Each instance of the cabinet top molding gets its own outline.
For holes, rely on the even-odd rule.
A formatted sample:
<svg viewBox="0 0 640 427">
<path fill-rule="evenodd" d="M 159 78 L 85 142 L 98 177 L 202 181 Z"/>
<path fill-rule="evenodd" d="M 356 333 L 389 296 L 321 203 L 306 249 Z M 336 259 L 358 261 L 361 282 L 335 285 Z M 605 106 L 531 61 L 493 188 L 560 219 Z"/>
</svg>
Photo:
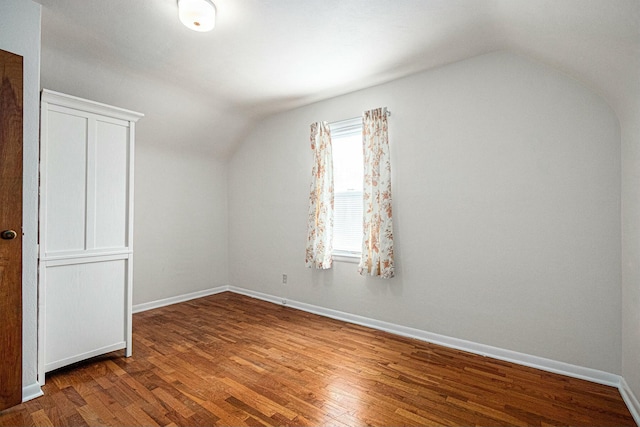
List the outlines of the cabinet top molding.
<svg viewBox="0 0 640 427">
<path fill-rule="evenodd" d="M 129 121 L 134 123 L 144 116 L 144 114 L 121 108 L 61 93 L 46 89 L 42 89 L 41 97 L 41 101 L 51 104 L 77 109 L 110 117 Z"/>
</svg>

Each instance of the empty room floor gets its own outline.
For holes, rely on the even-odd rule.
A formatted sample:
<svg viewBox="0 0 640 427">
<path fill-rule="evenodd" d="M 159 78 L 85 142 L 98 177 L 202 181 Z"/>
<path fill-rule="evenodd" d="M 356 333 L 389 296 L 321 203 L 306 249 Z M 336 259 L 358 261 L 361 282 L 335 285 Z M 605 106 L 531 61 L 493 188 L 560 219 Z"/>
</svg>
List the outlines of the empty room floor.
<svg viewBox="0 0 640 427">
<path fill-rule="evenodd" d="M 434 425 L 566 425 L 619 426 L 635 424 L 617 389 L 455 350 L 311 314 L 232 293 L 227 292 L 136 314 L 133 319 L 134 346 L 132 358 L 123 358 L 123 352 L 115 352 L 48 374 L 43 396 L 0 413 L 0 425 L 83 425 L 144 426 L 249 425 L 341 426 Z"/>
</svg>

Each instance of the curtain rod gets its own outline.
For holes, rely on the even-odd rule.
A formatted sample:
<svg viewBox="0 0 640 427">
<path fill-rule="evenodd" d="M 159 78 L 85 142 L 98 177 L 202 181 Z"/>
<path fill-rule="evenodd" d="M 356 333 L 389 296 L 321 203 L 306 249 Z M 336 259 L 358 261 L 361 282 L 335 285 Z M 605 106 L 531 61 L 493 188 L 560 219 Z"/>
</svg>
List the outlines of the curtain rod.
<svg viewBox="0 0 640 427">
<path fill-rule="evenodd" d="M 391 111 L 386 108 L 387 107 L 381 107 L 385 110 L 386 116 L 391 116 Z M 351 120 L 360 118 L 363 116 L 358 116 L 360 117 L 355 117 L 351 119 L 345 119 L 347 120 Z"/>
<path fill-rule="evenodd" d="M 361 119 L 363 117 L 361 116 L 356 116 L 358 117 L 354 117 L 337 121 L 333 122 L 330 122 L 331 125 L 339 125 L 344 122 L 347 122 Z M 391 112 L 390 110 L 386 110 L 386 116 L 391 116 Z"/>
</svg>

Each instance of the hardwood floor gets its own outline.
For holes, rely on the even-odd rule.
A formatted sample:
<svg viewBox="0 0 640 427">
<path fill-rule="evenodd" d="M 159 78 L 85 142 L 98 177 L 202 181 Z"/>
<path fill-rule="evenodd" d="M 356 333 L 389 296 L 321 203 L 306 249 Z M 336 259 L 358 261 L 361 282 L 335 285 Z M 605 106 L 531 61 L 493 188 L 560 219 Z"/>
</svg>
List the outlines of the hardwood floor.
<svg viewBox="0 0 640 427">
<path fill-rule="evenodd" d="M 616 389 L 442 347 L 314 315 L 227 292 L 134 315 L 134 352 L 132 358 L 123 358 L 123 352 L 116 352 L 48 375 L 44 396 L 0 413 L 0 425 L 173 425 L 187 426 L 206 425 L 330 425 L 334 426 L 383 425 L 534 425 L 538 426 L 559 425 L 636 425 Z"/>
</svg>

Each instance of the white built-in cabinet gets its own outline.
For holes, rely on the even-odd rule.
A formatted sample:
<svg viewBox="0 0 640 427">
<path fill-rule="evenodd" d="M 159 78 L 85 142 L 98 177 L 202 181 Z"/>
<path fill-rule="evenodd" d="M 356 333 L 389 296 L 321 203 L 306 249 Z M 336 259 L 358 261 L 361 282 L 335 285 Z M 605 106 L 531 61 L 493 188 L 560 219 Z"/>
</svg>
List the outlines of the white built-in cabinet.
<svg viewBox="0 0 640 427">
<path fill-rule="evenodd" d="M 41 98 L 39 271 L 39 382 L 43 383 L 46 372 L 98 355 L 125 348 L 125 355 L 130 357 L 132 350 L 133 201 L 134 134 L 135 124 L 142 114 L 44 89 Z"/>
</svg>

